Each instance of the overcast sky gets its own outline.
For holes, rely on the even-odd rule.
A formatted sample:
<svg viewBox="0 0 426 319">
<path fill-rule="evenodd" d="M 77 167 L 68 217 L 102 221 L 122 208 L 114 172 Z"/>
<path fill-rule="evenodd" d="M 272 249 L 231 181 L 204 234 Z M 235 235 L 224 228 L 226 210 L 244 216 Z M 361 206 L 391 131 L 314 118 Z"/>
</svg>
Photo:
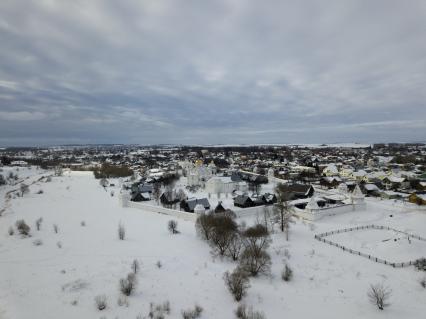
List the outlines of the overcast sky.
<svg viewBox="0 0 426 319">
<path fill-rule="evenodd" d="M 75 143 L 312 143 L 400 141 L 426 141 L 426 1 L 358 0 L 279 1 L 191 0 L 116 1 L 0 0 L 0 145 L 35 145 Z"/>
</svg>

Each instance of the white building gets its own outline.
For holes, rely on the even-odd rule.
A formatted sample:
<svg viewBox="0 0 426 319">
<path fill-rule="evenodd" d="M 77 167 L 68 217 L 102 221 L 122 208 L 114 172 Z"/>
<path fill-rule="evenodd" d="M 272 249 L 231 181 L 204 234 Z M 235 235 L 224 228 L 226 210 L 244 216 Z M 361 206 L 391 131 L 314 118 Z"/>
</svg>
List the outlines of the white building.
<svg viewBox="0 0 426 319">
<path fill-rule="evenodd" d="M 247 184 L 244 182 L 233 181 L 230 177 L 217 176 L 210 178 L 206 183 L 206 191 L 209 193 L 215 194 L 220 193 L 231 193 L 234 191 L 240 191 L 245 192 L 249 189 L 248 188 Z"/>
<path fill-rule="evenodd" d="M 357 185 L 352 193 L 348 193 L 347 187 L 341 186 L 337 193 L 327 192 L 321 192 L 321 194 L 314 193 L 314 194 L 310 199 L 306 199 L 307 203 L 304 209 L 300 209 L 292 205 L 295 215 L 311 221 L 315 221 L 327 216 L 332 216 L 354 211 L 362 211 L 366 209 L 366 204 L 364 200 L 364 195 L 361 191 L 358 185 Z M 296 200 L 294 204 L 300 204 L 302 200 Z"/>
<path fill-rule="evenodd" d="M 212 162 L 208 165 L 204 165 L 201 160 L 196 160 L 195 164 L 188 161 L 181 162 L 180 165 L 182 167 L 183 171 L 187 178 L 187 182 L 188 186 L 204 186 L 205 182 L 215 175 L 217 171 L 216 165 Z"/>
</svg>

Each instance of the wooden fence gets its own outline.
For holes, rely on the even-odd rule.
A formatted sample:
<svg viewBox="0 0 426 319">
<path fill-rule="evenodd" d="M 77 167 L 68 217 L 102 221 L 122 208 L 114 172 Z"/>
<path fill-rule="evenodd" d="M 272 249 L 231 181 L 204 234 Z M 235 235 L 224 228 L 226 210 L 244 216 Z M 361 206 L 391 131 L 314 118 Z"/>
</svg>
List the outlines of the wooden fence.
<svg viewBox="0 0 426 319">
<path fill-rule="evenodd" d="M 416 235 L 407 233 L 387 226 L 380 226 L 371 224 L 373 225 L 367 225 L 348 228 L 331 231 L 315 235 L 314 238 L 320 241 L 328 244 L 334 246 L 352 254 L 364 257 L 375 262 L 384 264 L 396 268 L 401 268 L 411 266 L 415 264 L 420 258 L 415 260 L 405 262 L 397 263 L 376 257 L 372 255 L 366 254 L 356 250 L 348 248 L 344 246 L 323 238 L 331 235 L 354 231 L 367 229 L 390 230 L 406 235 L 408 239 L 411 238 L 423 241 L 426 241 L 426 238 Z"/>
</svg>

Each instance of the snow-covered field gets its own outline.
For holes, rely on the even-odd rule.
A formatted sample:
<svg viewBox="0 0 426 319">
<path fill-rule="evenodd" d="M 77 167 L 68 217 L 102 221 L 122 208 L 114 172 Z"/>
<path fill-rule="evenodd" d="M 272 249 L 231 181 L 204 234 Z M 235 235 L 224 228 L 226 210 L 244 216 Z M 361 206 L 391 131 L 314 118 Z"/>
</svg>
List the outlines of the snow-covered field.
<svg viewBox="0 0 426 319">
<path fill-rule="evenodd" d="M 192 307 L 197 303 L 205 309 L 201 318 L 235 318 L 236 303 L 224 285 L 223 273 L 234 268 L 236 264 L 211 256 L 209 246 L 197 237 L 193 222 L 178 220 L 179 235 L 171 235 L 167 230 L 168 216 L 118 206 L 117 196 L 111 197 L 89 173 L 75 172 L 59 177 L 54 177 L 50 183 L 38 182 L 30 186 L 30 193 L 12 200 L 0 219 L 0 319 L 38 318 L 136 318 L 139 313 L 147 317 L 150 302 L 159 303 L 169 300 L 171 307 L 170 318 L 181 318 L 181 310 Z M 271 275 L 251 279 L 251 287 L 243 301 L 263 313 L 268 318 L 424 318 L 426 292 L 417 281 L 424 275 L 411 268 L 396 269 L 355 256 L 315 240 L 314 234 L 345 227 L 375 223 L 426 236 L 426 213 L 411 206 L 401 205 L 392 201 L 379 201 L 369 198 L 367 211 L 350 213 L 321 220 L 313 227 L 298 220 L 292 227 L 289 243 L 279 231 L 272 235 L 272 243 L 269 249 L 273 262 Z M 137 258 L 141 264 L 136 293 L 128 298 L 129 306 L 118 306 L 117 301 L 119 296 L 118 283 L 130 270 L 130 263 Z M 390 307 L 381 312 L 368 302 L 367 291 L 370 283 L 383 283 L 393 289 Z M 8 228 L 19 219 L 24 219 L 31 227 L 31 238 L 22 238 L 16 234 L 8 236 Z M 284 260 L 294 269 L 294 280 L 284 283 L 280 277 Z M 100 313 L 94 306 L 94 296 L 104 293 L 108 299 L 108 308 Z M 126 227 L 126 241 L 117 240 L 117 228 L 120 221 Z M 51 173 L 33 169 L 28 182 L 37 181 L 40 177 Z M 387 253 L 394 251 L 396 260 L 403 256 L 404 248 L 391 247 Z M 358 238 L 347 238 L 357 245 L 362 245 L 363 235 L 354 233 Z M 35 222 L 40 216 L 44 219 L 40 230 L 36 231 Z M 418 248 L 418 255 L 426 255 L 423 245 Z M 36 246 L 32 243 L 39 238 L 43 245 Z M 2 194 L 14 187 L 7 186 L 1 190 Z M 289 259 L 283 254 L 286 248 L 291 254 Z M 53 224 L 58 224 L 59 233 L 53 231 Z M 254 223 L 253 218 L 247 218 L 247 223 Z M 160 269 L 155 265 L 159 261 L 163 264 Z M 2 195 L 0 207 L 5 205 Z M 44 194 L 35 194 L 41 188 Z M 86 226 L 81 226 L 81 221 L 85 221 Z"/>
<path fill-rule="evenodd" d="M 350 232 L 335 234 L 327 237 L 327 239 L 351 249 L 395 263 L 413 261 L 421 257 L 426 256 L 426 241 L 422 241 L 393 230 L 367 229 L 362 230 L 355 230 Z"/>
</svg>

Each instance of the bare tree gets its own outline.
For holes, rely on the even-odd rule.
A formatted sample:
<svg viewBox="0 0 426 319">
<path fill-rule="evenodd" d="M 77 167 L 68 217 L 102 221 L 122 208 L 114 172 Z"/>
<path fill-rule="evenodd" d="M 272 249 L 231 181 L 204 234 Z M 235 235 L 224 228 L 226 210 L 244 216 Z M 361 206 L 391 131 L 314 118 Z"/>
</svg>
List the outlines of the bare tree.
<svg viewBox="0 0 426 319">
<path fill-rule="evenodd" d="M 36 222 L 36 227 L 37 231 L 40 231 L 41 226 L 43 219 L 42 217 L 41 217 L 37 219 Z"/>
<path fill-rule="evenodd" d="M 27 184 L 21 183 L 20 185 L 20 189 L 21 197 L 23 197 L 23 195 L 29 192 L 29 186 Z"/>
<path fill-rule="evenodd" d="M 224 280 L 226 285 L 236 301 L 240 301 L 247 291 L 250 286 L 249 282 L 249 278 L 247 273 L 244 269 L 237 267 L 232 273 L 226 272 L 224 274 Z"/>
<path fill-rule="evenodd" d="M 290 281 L 292 279 L 293 275 L 293 271 L 286 263 L 285 265 L 281 275 L 283 281 Z"/>
<path fill-rule="evenodd" d="M 206 240 L 210 240 L 210 236 L 211 230 L 213 226 L 214 221 L 214 217 L 212 214 L 208 213 L 203 213 L 198 216 L 195 224 L 196 230 L 199 236 Z"/>
<path fill-rule="evenodd" d="M 226 255 L 231 258 L 235 261 L 239 259 L 240 254 L 244 246 L 244 243 L 240 233 L 239 232 L 235 232 L 234 236 L 233 236 L 229 245 L 226 251 Z"/>
<path fill-rule="evenodd" d="M 124 240 L 125 238 L 125 233 L 126 233 L 124 225 L 120 222 L 118 226 L 118 236 L 120 240 Z"/>
<path fill-rule="evenodd" d="M 285 232 L 286 236 L 286 240 L 289 240 L 289 235 L 290 223 L 292 223 L 293 211 L 291 207 L 289 206 L 288 201 L 289 201 L 288 194 L 285 189 L 283 184 L 280 183 L 276 186 L 275 191 L 277 195 L 277 202 L 274 206 L 275 220 L 279 225 L 282 232 Z"/>
<path fill-rule="evenodd" d="M 210 233 L 210 244 L 219 255 L 224 255 L 231 243 L 235 234 L 238 230 L 238 226 L 232 217 L 225 215 L 220 214 L 219 216 L 214 216 L 212 226 Z"/>
<path fill-rule="evenodd" d="M 370 289 L 368 292 L 368 296 L 371 303 L 377 305 L 378 309 L 382 310 L 389 305 L 388 301 L 391 295 L 391 290 L 387 287 L 385 287 L 381 284 L 378 284 L 374 285 L 370 285 Z"/>
<path fill-rule="evenodd" d="M 170 233 L 174 234 L 178 234 L 179 232 L 177 228 L 178 223 L 177 222 L 176 220 L 170 220 L 168 223 L 168 229 Z"/>
<path fill-rule="evenodd" d="M 259 273 L 266 273 L 270 271 L 271 259 L 269 255 L 266 250 L 268 248 L 271 241 L 269 237 L 269 234 L 265 226 L 258 224 L 248 228 L 243 232 L 244 238 L 244 242 L 245 248 L 240 257 L 240 266 L 247 271 L 253 276 L 257 276 Z"/>
<path fill-rule="evenodd" d="M 134 259 L 132 263 L 131 268 L 134 274 L 137 274 L 138 270 L 139 272 L 140 266 L 138 260 Z"/>
<path fill-rule="evenodd" d="M 152 193 L 153 197 L 158 205 L 159 201 L 159 200 L 161 196 L 161 184 L 159 183 L 154 183 L 153 186 L 153 191 Z"/>
</svg>

